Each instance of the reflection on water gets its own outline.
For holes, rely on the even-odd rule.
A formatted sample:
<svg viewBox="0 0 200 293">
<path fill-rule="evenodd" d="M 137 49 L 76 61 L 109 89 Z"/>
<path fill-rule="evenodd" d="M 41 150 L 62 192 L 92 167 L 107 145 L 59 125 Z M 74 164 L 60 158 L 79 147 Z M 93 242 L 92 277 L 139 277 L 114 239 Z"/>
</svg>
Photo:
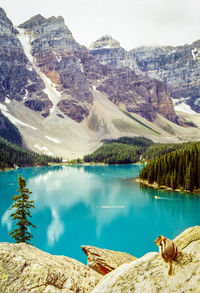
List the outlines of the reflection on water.
<svg viewBox="0 0 200 293">
<path fill-rule="evenodd" d="M 1 200 L 2 204 L 0 208 L 1 228 L 0 234 L 2 241 L 11 241 L 7 233 L 13 228 L 8 209 L 12 203 L 11 196 L 16 193 L 17 185 L 17 177 L 20 172 L 27 181 L 28 187 L 32 192 L 36 208 L 31 211 L 33 216 L 31 220 L 37 227 L 37 231 L 31 231 L 34 235 L 33 244 L 42 249 L 57 254 L 64 254 L 83 261 L 83 257 L 80 251 L 80 245 L 86 244 L 128 252 L 140 256 L 150 250 L 156 250 L 153 240 L 160 234 L 173 238 L 184 229 L 193 225 L 200 224 L 199 210 L 200 206 L 200 200 L 192 196 L 170 192 L 157 191 L 139 186 L 135 181 L 127 179 L 138 176 L 140 165 L 131 165 L 127 166 L 73 166 L 18 169 L 10 172 L 4 172 L 0 174 L 1 192 Z"/>
<path fill-rule="evenodd" d="M 47 232 L 48 240 L 48 244 L 50 245 L 54 245 L 55 241 L 58 241 L 60 237 L 60 235 L 62 235 L 64 231 L 64 226 L 59 217 L 59 215 L 58 211 L 54 208 L 52 208 L 51 211 L 52 217 L 52 221 L 49 226 Z"/>
<path fill-rule="evenodd" d="M 117 179 L 120 175 L 127 176 L 131 175 L 126 168 L 119 170 L 112 167 L 107 171 L 105 166 L 99 167 L 82 167 L 78 167 L 64 167 L 61 169 L 51 170 L 44 174 L 40 174 L 30 179 L 28 183 L 32 191 L 33 189 L 33 198 L 37 205 L 37 212 L 48 208 L 51 212 L 52 219 L 47 230 L 48 239 L 48 243 L 52 245 L 57 241 L 64 232 L 65 224 L 62 219 L 62 215 L 67 213 L 67 211 L 79 204 L 84 204 L 92 215 L 96 218 L 97 226 L 96 230 L 98 238 L 100 237 L 102 228 L 121 214 L 126 214 L 126 211 L 121 210 L 121 208 L 129 208 L 130 201 L 127 197 L 122 198 L 123 195 L 121 179 Z M 113 181 L 104 182 L 105 178 L 114 178 Z M 102 210 L 106 208 L 113 209 L 108 211 Z M 104 180 L 101 175 L 104 171 Z M 97 207 L 102 207 L 98 211 Z M 134 203 L 134 198 L 131 199 Z"/>
</svg>

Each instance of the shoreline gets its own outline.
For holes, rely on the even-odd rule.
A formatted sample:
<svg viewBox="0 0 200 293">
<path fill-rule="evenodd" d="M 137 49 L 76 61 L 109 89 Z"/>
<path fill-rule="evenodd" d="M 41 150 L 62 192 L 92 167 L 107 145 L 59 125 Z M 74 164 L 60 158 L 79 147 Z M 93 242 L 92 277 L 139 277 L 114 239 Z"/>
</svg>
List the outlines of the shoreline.
<svg viewBox="0 0 200 293">
<path fill-rule="evenodd" d="M 88 163 L 85 162 L 81 163 L 70 162 L 52 163 L 51 162 L 47 164 L 49 165 L 37 165 L 23 166 L 17 167 L 19 166 L 13 167 L 8 167 L 4 169 L 0 169 L 0 172 L 15 170 L 19 168 L 37 167 L 46 167 L 63 166 L 111 166 L 132 165 L 140 165 L 144 164 L 140 162 L 127 164 L 112 164 L 100 163 L 102 162 L 96 163 L 92 162 Z"/>
<path fill-rule="evenodd" d="M 159 185 L 155 182 L 151 184 L 150 182 L 149 184 L 147 180 L 142 180 L 144 179 L 137 178 L 136 181 L 138 183 L 145 186 L 158 190 L 171 191 L 175 192 L 179 192 L 193 194 L 199 194 L 200 196 L 200 190 L 188 191 L 190 190 L 182 189 L 173 189 L 169 187 L 164 185 L 158 186 Z"/>
</svg>

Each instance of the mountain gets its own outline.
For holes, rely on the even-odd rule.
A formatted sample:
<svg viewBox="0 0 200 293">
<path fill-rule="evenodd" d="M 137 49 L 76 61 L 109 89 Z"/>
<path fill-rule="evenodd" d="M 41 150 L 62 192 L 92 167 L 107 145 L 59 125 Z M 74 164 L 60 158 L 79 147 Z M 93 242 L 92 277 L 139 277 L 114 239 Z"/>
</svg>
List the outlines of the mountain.
<svg viewBox="0 0 200 293">
<path fill-rule="evenodd" d="M 200 113 L 200 80 L 199 76 L 200 58 L 200 41 L 196 41 L 190 45 L 187 45 L 175 47 L 170 46 L 157 48 L 140 48 L 132 50 L 129 53 L 131 57 L 135 60 L 139 68 L 150 77 L 158 79 L 164 82 L 168 89 L 172 98 L 174 99 L 175 103 L 184 103 L 190 106 L 192 110 Z"/>
<path fill-rule="evenodd" d="M 175 47 L 171 46 L 155 47 L 139 47 L 128 52 L 121 48 L 119 43 L 110 36 L 103 36 L 95 42 L 89 47 L 91 54 L 103 64 L 108 65 L 109 64 L 118 68 L 125 66 L 135 70 L 136 72 L 161 81 L 165 84 L 169 93 L 173 100 L 173 103 L 180 107 L 175 107 L 175 109 L 187 111 L 192 113 L 191 109 L 200 114 L 200 80 L 199 76 L 200 56 L 200 41 L 197 41 L 189 45 Z M 114 46 L 109 44 L 115 44 Z"/>
<path fill-rule="evenodd" d="M 170 142 L 194 139 L 199 136 L 199 128 L 183 127 L 175 112 L 169 90 L 164 82 L 148 75 L 141 69 L 137 59 L 121 48 L 119 43 L 108 36 L 102 38 L 91 46 L 89 50 L 77 43 L 61 16 L 46 18 L 40 15 L 36 15 L 18 27 L 14 27 L 3 9 L 0 10 L 0 110 L 19 130 L 23 140 L 23 144 L 35 151 L 68 159 L 80 157 L 95 150 L 101 143 L 102 139 L 116 138 L 122 136 L 135 136 L 142 135 L 155 141 Z"/>
</svg>

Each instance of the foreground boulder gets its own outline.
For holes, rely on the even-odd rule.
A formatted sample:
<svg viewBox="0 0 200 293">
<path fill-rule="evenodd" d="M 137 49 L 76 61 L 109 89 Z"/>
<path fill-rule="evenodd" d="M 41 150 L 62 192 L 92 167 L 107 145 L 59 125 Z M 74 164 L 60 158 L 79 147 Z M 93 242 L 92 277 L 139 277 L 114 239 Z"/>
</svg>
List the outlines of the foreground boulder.
<svg viewBox="0 0 200 293">
<path fill-rule="evenodd" d="M 174 239 L 174 241 L 176 245 L 180 250 L 184 250 L 184 252 L 190 253 L 194 253 L 198 255 L 200 258 L 200 226 L 195 226 L 189 228 L 184 231 Z"/>
<path fill-rule="evenodd" d="M 90 292 L 99 281 L 101 277 L 98 273 L 79 262 L 73 259 L 63 256 L 54 256 L 40 250 L 30 245 L 23 243 L 18 244 L 4 243 L 0 243 L 0 292 L 15 293 L 21 293 L 32 292 L 36 293 L 43 292 L 56 293 L 61 292 L 70 293 L 74 292 L 85 293 Z"/>
<path fill-rule="evenodd" d="M 83 250 L 87 257 L 87 266 L 91 268 L 101 274 L 104 275 L 114 270 L 121 265 L 125 263 L 129 263 L 137 259 L 133 256 L 127 253 L 114 251 L 106 249 L 103 249 L 91 246 L 81 246 L 82 250 Z"/>
<path fill-rule="evenodd" d="M 171 276 L 168 275 L 168 265 L 164 262 L 159 253 L 155 252 L 151 252 L 140 258 L 128 264 L 123 264 L 115 270 L 104 276 L 91 293 L 124 293 L 140 292 L 145 293 L 163 292 L 165 293 L 180 292 L 199 292 L 200 284 L 200 256 L 199 252 L 200 242 L 200 225 L 186 230 L 177 237 L 174 240 L 179 249 L 182 249 L 182 253 L 178 260 L 174 265 L 174 274 Z"/>
</svg>

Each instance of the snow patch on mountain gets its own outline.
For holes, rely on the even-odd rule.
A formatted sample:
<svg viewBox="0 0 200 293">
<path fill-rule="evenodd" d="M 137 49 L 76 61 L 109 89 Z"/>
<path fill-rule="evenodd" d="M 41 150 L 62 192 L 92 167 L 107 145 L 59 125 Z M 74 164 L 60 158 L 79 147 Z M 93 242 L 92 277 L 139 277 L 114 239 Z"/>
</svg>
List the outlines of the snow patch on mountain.
<svg viewBox="0 0 200 293">
<path fill-rule="evenodd" d="M 191 51 L 194 61 L 195 60 L 199 60 L 200 58 L 200 51 L 196 48 Z"/>
<path fill-rule="evenodd" d="M 7 97 L 6 96 L 5 103 L 8 104 L 9 104 L 11 100 Z"/>
<path fill-rule="evenodd" d="M 57 144 L 61 143 L 58 139 L 50 137 L 46 135 L 45 134 L 45 138 L 47 138 L 47 139 L 52 141 Z"/>
<path fill-rule="evenodd" d="M 84 73 L 84 68 L 80 58 L 77 60 L 79 60 L 80 68 L 82 73 Z"/>
<path fill-rule="evenodd" d="M 43 153 L 50 156 L 53 156 L 53 154 L 46 146 L 40 147 L 40 145 L 38 144 L 34 144 L 34 147 L 38 149 Z"/>
<path fill-rule="evenodd" d="M 175 105 L 174 107 L 175 111 L 178 111 L 183 112 L 189 114 L 197 114 L 196 112 L 192 110 L 190 106 L 183 102 L 180 103 Z"/>
<path fill-rule="evenodd" d="M 61 93 L 56 90 L 56 87 L 54 83 L 52 83 L 50 79 L 43 73 L 40 70 L 36 65 L 34 59 L 32 55 L 32 50 L 31 41 L 33 40 L 33 36 L 29 33 L 27 33 L 25 29 L 17 28 L 17 29 L 19 33 L 17 36 L 21 43 L 24 50 L 24 52 L 28 59 L 31 64 L 43 81 L 46 87 L 44 91 L 46 93 L 53 104 L 53 106 L 50 111 L 50 113 L 52 113 L 56 107 L 58 102 L 59 102 L 61 97 Z M 27 69 L 31 68 L 29 64 Z M 26 95 L 24 98 L 25 99 Z"/>
<path fill-rule="evenodd" d="M 0 103 L 0 109 L 4 115 L 5 116 L 14 124 L 21 124 L 23 126 L 28 127 L 34 130 L 36 130 L 38 129 L 34 127 L 26 123 L 25 123 L 20 120 L 16 118 L 12 115 L 9 112 L 8 114 L 8 110 L 6 106 Z"/>
</svg>

